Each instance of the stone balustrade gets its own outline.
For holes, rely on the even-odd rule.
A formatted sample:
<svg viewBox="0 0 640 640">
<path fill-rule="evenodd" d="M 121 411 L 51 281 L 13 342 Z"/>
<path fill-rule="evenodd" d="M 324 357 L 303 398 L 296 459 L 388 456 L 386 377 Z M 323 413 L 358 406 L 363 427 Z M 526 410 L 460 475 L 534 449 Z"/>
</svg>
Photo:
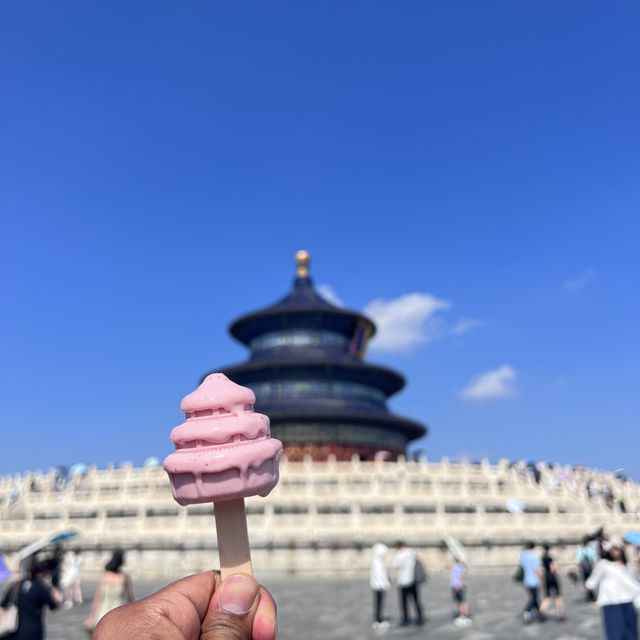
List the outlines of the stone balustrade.
<svg viewBox="0 0 640 640">
<path fill-rule="evenodd" d="M 349 462 L 281 462 L 281 482 L 267 498 L 247 498 L 248 523 L 256 565 L 272 571 L 346 573 L 366 568 L 366 547 L 379 540 L 389 543 L 401 538 L 420 548 L 425 558 L 437 568 L 448 560 L 442 542 L 446 535 L 453 535 L 467 546 L 475 562 L 487 566 L 512 563 L 519 545 L 527 539 L 556 543 L 569 561 L 574 543 L 583 535 L 603 525 L 616 535 L 640 526 L 640 485 L 600 471 L 539 467 L 537 476 L 525 465 L 502 460 L 496 464 L 442 461 L 361 462 L 356 459 Z M 211 504 L 182 508 L 174 503 L 167 478 L 161 468 L 124 466 L 102 469 L 90 467 L 85 474 L 65 480 L 53 472 L 0 477 L 0 520 L 4 550 L 10 552 L 53 531 L 75 528 L 80 534 L 71 545 L 87 550 L 98 568 L 105 551 L 118 545 L 131 550 L 135 570 L 144 575 L 168 575 L 187 567 L 192 570 L 211 565 L 216 543 Z M 609 505 L 599 496 L 588 496 L 585 488 L 588 481 L 609 489 L 615 498 Z M 510 512 L 507 505 L 514 502 L 522 506 L 522 512 Z"/>
</svg>

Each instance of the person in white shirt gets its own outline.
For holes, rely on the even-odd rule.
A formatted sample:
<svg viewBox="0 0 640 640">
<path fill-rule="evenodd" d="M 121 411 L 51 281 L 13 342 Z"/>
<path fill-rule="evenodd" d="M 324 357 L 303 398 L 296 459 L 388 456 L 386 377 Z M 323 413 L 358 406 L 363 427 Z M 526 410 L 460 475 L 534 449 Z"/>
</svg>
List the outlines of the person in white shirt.
<svg viewBox="0 0 640 640">
<path fill-rule="evenodd" d="M 393 563 L 396 573 L 396 582 L 399 590 L 400 602 L 402 614 L 401 626 L 406 626 L 410 624 L 410 619 L 408 613 L 408 603 L 410 597 L 413 601 L 413 605 L 416 612 L 415 624 L 422 625 L 424 621 L 420 604 L 416 576 L 417 553 L 414 549 L 407 547 L 403 541 L 396 542 L 396 550 Z"/>
<path fill-rule="evenodd" d="M 62 573 L 61 584 L 65 598 L 64 603 L 64 607 L 68 609 L 73 607 L 74 603 L 82 606 L 83 602 L 81 583 L 81 569 L 82 561 L 80 551 L 69 551 L 66 555 Z"/>
<path fill-rule="evenodd" d="M 378 629 L 388 627 L 389 623 L 383 617 L 385 593 L 390 589 L 390 583 L 386 564 L 386 560 L 389 549 L 385 544 L 377 543 L 372 548 L 371 553 L 370 576 L 370 587 L 373 593 L 374 611 L 373 629 Z"/>
<path fill-rule="evenodd" d="M 623 542 L 618 540 L 611 540 L 608 555 L 597 562 L 593 571 L 586 582 L 586 589 L 598 591 L 597 603 L 601 608 L 604 626 L 607 640 L 638 640 L 637 617 L 634 602 L 640 599 L 640 584 L 633 576 L 627 565 Z"/>
</svg>

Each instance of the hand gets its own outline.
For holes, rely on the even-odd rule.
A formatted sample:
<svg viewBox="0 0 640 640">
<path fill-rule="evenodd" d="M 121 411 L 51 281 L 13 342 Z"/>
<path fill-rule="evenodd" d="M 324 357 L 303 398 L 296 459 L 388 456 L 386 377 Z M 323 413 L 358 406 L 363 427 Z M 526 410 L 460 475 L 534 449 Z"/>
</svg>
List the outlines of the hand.
<svg viewBox="0 0 640 640">
<path fill-rule="evenodd" d="M 62 604 L 63 600 L 63 595 L 61 591 L 57 588 L 52 586 L 51 591 L 51 592 L 53 599 L 58 605 Z"/>
<path fill-rule="evenodd" d="M 241 574 L 232 575 L 222 582 L 218 573 L 208 572 L 191 576 L 171 584 L 156 593 L 134 603 L 120 607 L 110 612 L 98 623 L 93 636 L 93 640 L 275 640 L 277 633 L 276 606 L 271 594 L 252 577 Z"/>
</svg>

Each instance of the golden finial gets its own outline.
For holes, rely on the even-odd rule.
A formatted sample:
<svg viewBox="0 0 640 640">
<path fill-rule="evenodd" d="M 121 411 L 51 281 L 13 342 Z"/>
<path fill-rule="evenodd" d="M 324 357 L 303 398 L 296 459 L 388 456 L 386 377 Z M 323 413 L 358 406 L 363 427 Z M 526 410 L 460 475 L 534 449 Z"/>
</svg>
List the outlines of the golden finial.
<svg viewBox="0 0 640 640">
<path fill-rule="evenodd" d="M 295 257 L 297 268 L 297 278 L 305 278 L 309 277 L 309 266 L 311 257 L 309 253 L 305 250 L 301 250 L 296 253 Z"/>
</svg>

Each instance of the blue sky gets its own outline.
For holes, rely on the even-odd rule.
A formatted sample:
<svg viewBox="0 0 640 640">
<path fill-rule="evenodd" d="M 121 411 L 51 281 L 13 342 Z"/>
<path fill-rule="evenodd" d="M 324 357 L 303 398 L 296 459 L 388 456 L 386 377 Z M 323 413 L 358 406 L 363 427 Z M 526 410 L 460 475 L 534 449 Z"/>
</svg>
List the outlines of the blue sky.
<svg viewBox="0 0 640 640">
<path fill-rule="evenodd" d="M 409 386 L 389 403 L 393 410 L 428 423 L 431 433 L 422 445 L 430 458 L 458 455 L 539 459 L 626 470 L 637 478 L 638 366 L 640 147 L 640 5 L 635 2 L 399 2 L 395 3 L 0 2 L 0 209 L 2 213 L 0 371 L 2 440 L 0 474 L 90 460 L 99 464 L 164 456 L 170 450 L 169 429 L 180 421 L 179 402 L 206 370 L 243 360 L 246 352 L 227 335 L 227 326 L 236 316 L 271 303 L 289 290 L 295 250 L 311 250 L 315 283 L 328 287 L 349 307 L 373 313 L 386 328 L 367 356 L 406 373 Z"/>
</svg>

